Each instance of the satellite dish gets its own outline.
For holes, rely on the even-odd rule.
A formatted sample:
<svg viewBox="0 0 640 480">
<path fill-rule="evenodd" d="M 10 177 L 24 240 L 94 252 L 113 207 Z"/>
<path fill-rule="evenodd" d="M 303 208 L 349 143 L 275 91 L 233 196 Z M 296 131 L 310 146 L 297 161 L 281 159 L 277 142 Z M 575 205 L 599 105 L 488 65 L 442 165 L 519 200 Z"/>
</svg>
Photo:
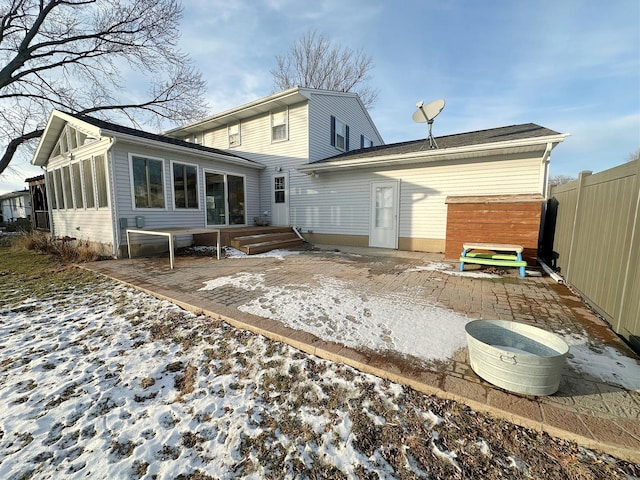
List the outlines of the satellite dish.
<svg viewBox="0 0 640 480">
<path fill-rule="evenodd" d="M 425 107 L 423 101 L 419 101 L 416 105 L 418 109 L 412 116 L 413 120 L 417 123 L 428 123 L 429 127 L 429 137 L 430 148 L 438 148 L 432 133 L 432 126 L 434 119 L 443 109 L 445 105 L 445 101 L 442 98 L 428 103 Z"/>
</svg>

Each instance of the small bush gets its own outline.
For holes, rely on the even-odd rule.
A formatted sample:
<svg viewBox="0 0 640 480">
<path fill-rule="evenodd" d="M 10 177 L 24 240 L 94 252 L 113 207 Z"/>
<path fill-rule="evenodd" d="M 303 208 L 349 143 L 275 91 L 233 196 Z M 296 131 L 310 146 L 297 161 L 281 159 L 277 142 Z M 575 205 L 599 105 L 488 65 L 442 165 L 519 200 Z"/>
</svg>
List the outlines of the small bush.
<svg viewBox="0 0 640 480">
<path fill-rule="evenodd" d="M 78 240 L 68 237 L 53 239 L 48 232 L 34 231 L 30 233 L 15 236 L 12 241 L 13 248 L 32 250 L 57 256 L 66 261 L 75 263 L 82 262 L 86 262 L 98 260 L 100 256 L 96 250 L 88 242 Z"/>
</svg>

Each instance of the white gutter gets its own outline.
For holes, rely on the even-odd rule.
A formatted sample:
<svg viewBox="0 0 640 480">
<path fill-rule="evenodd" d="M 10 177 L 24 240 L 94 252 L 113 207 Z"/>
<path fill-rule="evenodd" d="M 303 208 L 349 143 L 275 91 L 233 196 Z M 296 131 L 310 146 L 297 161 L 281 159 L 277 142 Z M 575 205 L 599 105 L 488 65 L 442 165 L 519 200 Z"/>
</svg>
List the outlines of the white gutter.
<svg viewBox="0 0 640 480">
<path fill-rule="evenodd" d="M 549 142 L 543 154 L 541 164 L 540 187 L 540 191 L 546 200 L 548 197 L 548 186 L 550 158 L 551 151 L 553 148 L 553 143 Z"/>
<path fill-rule="evenodd" d="M 113 247 L 113 257 L 117 259 L 119 250 L 120 243 L 119 220 L 118 220 L 116 196 L 114 191 L 112 191 L 111 186 L 114 185 L 114 189 L 115 191 L 115 169 L 112 157 L 112 149 L 115 145 L 117 140 L 115 137 L 109 137 L 110 143 L 105 152 L 105 160 L 107 161 L 110 173 L 109 178 L 109 193 L 110 197 L 109 200 L 111 205 L 112 215 Z"/>
<path fill-rule="evenodd" d="M 568 134 L 553 135 L 534 139 L 526 139 L 449 148 L 424 150 L 408 153 L 400 153 L 388 155 L 362 157 L 351 160 L 339 160 L 306 164 L 301 166 L 296 169 L 303 173 L 319 172 L 325 170 L 335 170 L 354 167 L 373 167 L 393 165 L 397 163 L 403 164 L 421 162 L 427 160 L 432 162 L 446 160 L 473 154 L 487 156 L 501 149 L 515 149 L 525 147 L 533 147 L 539 145 L 552 145 L 562 142 Z"/>
<path fill-rule="evenodd" d="M 55 197 L 55 185 L 49 185 L 49 178 L 48 171 L 46 166 L 39 166 L 44 171 L 45 183 L 45 193 L 47 196 L 47 214 L 49 217 L 49 232 L 51 238 L 55 238 L 54 224 L 53 219 L 53 212 L 51 198 L 52 193 Z"/>
</svg>

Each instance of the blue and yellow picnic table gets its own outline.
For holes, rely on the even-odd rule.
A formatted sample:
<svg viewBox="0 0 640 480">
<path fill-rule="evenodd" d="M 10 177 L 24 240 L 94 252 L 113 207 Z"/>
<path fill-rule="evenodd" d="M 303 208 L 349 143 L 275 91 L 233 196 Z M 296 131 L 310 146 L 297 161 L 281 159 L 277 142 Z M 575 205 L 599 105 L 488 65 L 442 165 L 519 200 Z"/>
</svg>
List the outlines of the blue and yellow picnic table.
<svg viewBox="0 0 640 480">
<path fill-rule="evenodd" d="M 525 277 L 525 268 L 527 264 L 522 257 L 523 248 L 521 245 L 509 244 L 485 243 L 464 243 L 462 253 L 460 257 L 460 272 L 464 271 L 464 264 L 469 263 L 493 266 L 510 267 L 515 267 L 519 268 L 521 277 Z"/>
</svg>

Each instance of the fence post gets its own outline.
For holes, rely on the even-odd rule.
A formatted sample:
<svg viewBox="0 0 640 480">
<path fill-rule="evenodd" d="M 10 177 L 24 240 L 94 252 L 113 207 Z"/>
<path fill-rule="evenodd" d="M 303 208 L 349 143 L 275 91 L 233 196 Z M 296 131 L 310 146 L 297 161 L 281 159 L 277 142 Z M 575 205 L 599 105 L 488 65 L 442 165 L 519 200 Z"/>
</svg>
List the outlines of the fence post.
<svg viewBox="0 0 640 480">
<path fill-rule="evenodd" d="M 630 318 L 632 314 L 632 308 L 626 308 L 627 302 L 631 302 L 633 292 L 628 291 L 632 286 L 632 281 L 637 272 L 638 261 L 640 260 L 640 248 L 638 240 L 640 236 L 640 159 L 636 159 L 635 188 L 636 195 L 635 202 L 635 209 L 633 225 L 631 230 L 630 247 L 628 254 L 621 298 L 616 317 L 616 326 L 615 331 L 621 333 L 622 328 L 626 329 L 630 340 L 633 337 L 637 338 L 640 337 L 640 325 L 636 324 L 636 330 L 630 330 L 632 327 L 625 316 L 628 313 Z M 634 348 L 640 348 L 636 344 Z"/>
<path fill-rule="evenodd" d="M 571 269 L 574 260 L 573 255 L 574 248 L 578 238 L 579 238 L 578 221 L 580 210 L 582 193 L 583 191 L 585 178 L 591 175 L 592 171 L 585 170 L 580 172 L 578 178 L 576 205 L 575 207 L 571 238 L 568 261 L 565 276 L 566 280 L 570 282 L 570 277 Z"/>
</svg>

